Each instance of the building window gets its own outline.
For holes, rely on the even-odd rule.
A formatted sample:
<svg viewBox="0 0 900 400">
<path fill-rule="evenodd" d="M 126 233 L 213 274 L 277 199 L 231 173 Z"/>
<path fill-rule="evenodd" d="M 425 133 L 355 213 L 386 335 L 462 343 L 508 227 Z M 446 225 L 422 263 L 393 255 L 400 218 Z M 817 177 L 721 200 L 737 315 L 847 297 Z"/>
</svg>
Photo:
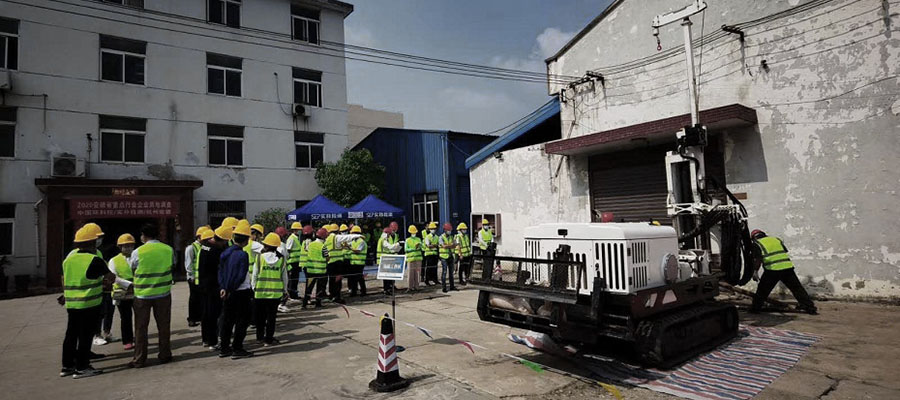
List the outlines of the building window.
<svg viewBox="0 0 900 400">
<path fill-rule="evenodd" d="M 102 0 L 105 2 L 113 3 L 121 5 L 143 9 L 144 7 L 144 0 Z"/>
<path fill-rule="evenodd" d="M 145 143 L 146 119 L 101 115 L 99 124 L 100 128 L 100 144 L 101 150 L 100 155 L 101 161 L 110 162 L 143 163 L 145 159 Z"/>
<path fill-rule="evenodd" d="M 428 222 L 437 221 L 440 219 L 440 212 L 438 202 L 438 192 L 432 192 L 434 193 L 418 194 L 413 196 L 413 222 L 420 224 L 427 224 Z"/>
<path fill-rule="evenodd" d="M 296 168 L 316 168 L 319 163 L 324 161 L 324 134 L 318 133 L 299 131 L 294 131 L 295 144 Z"/>
<path fill-rule="evenodd" d="M 212 23 L 221 24 L 237 28 L 241 27 L 241 0 L 208 0 L 208 21 Z"/>
<path fill-rule="evenodd" d="M 222 221 L 227 217 L 231 216 L 240 219 L 246 218 L 245 205 L 245 201 L 209 201 L 207 204 L 208 208 L 207 212 L 209 225 L 213 227 L 217 227 L 221 225 Z"/>
<path fill-rule="evenodd" d="M 208 144 L 208 161 L 210 165 L 227 166 L 242 166 L 243 127 L 239 126 L 207 124 Z"/>
<path fill-rule="evenodd" d="M 15 130 L 17 113 L 17 109 L 13 107 L 0 107 L 0 158 L 15 158 Z"/>
<path fill-rule="evenodd" d="M 308 105 L 318 107 L 322 107 L 322 93 L 321 86 L 322 74 L 320 71 L 316 71 L 298 68 L 293 68 L 294 96 L 294 103 Z"/>
<path fill-rule="evenodd" d="M 15 210 L 15 204 L 0 204 L 0 255 L 12 255 L 14 246 L 13 238 L 14 236 Z"/>
<path fill-rule="evenodd" d="M 18 57 L 18 29 L 19 21 L 0 17 L 0 69 L 16 70 Z"/>
<path fill-rule="evenodd" d="M 104 35 L 100 35 L 101 59 L 101 79 L 107 81 L 112 81 L 140 85 L 144 85 L 145 81 L 145 64 L 146 42 L 137 41 L 133 40 Z"/>
<path fill-rule="evenodd" d="M 211 53 L 207 53 L 208 93 L 239 97 L 242 95 L 242 59 L 240 58 Z"/>
<path fill-rule="evenodd" d="M 292 36 L 294 40 L 305 42 L 312 44 L 319 44 L 320 18 L 319 11 L 303 7 L 292 3 L 291 9 L 292 27 Z"/>
</svg>

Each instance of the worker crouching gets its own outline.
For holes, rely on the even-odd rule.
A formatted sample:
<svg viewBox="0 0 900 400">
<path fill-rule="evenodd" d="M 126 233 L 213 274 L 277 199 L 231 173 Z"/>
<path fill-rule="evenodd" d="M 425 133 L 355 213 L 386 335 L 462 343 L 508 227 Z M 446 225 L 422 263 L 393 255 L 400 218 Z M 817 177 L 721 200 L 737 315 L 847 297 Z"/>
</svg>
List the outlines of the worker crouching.
<svg viewBox="0 0 900 400">
<path fill-rule="evenodd" d="M 285 258 L 277 250 L 281 245 L 281 241 L 278 235 L 274 233 L 269 233 L 262 242 L 263 248 L 255 263 L 251 280 L 255 298 L 256 314 L 257 341 L 263 343 L 265 347 L 279 343 L 274 337 L 277 309 L 281 300 L 286 294 L 287 283 L 288 279 Z"/>
<path fill-rule="evenodd" d="M 765 271 L 759 281 L 756 293 L 753 300 L 751 312 L 760 312 L 763 304 L 778 282 L 782 282 L 792 293 L 799 303 L 798 309 L 813 315 L 817 314 L 817 309 L 810 297 L 798 279 L 787 249 L 782 240 L 776 237 L 768 236 L 762 230 L 754 230 L 751 235 L 756 245 L 754 250 L 757 260 L 760 260 Z"/>
</svg>

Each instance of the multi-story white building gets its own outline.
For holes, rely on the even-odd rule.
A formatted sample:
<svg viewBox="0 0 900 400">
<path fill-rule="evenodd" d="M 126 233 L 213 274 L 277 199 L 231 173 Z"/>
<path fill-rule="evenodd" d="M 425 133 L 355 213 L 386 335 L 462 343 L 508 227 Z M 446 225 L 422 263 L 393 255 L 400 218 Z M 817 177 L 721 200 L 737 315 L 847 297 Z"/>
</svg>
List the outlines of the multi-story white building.
<svg viewBox="0 0 900 400">
<path fill-rule="evenodd" d="M 74 229 L 88 221 L 98 222 L 107 233 L 106 248 L 122 232 L 136 233 L 141 222 L 160 222 L 165 238 L 182 249 L 198 225 L 218 223 L 226 214 L 253 218 L 258 212 L 274 207 L 290 209 L 320 192 L 313 178 L 317 161 L 335 161 L 347 146 L 347 93 L 343 52 L 344 18 L 353 11 L 352 5 L 334 0 L 0 0 L 0 86 L 3 90 L 0 111 L 0 255 L 7 256 L 6 274 L 47 278 L 47 286 L 58 286 L 62 253 L 69 248 Z"/>
</svg>

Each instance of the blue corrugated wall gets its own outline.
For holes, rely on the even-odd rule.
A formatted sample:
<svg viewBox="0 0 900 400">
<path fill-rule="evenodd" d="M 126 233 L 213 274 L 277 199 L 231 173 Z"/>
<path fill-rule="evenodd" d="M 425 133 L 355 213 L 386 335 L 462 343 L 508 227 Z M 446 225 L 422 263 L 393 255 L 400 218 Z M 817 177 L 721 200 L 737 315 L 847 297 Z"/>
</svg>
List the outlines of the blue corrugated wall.
<svg viewBox="0 0 900 400">
<path fill-rule="evenodd" d="M 442 210 L 440 222 L 451 221 L 456 225 L 459 221 L 468 222 L 471 209 L 468 188 L 468 171 L 465 167 L 465 159 L 491 141 L 493 137 L 464 134 L 442 131 L 428 131 L 404 129 L 379 128 L 357 145 L 355 149 L 364 148 L 369 149 L 377 162 L 386 167 L 386 189 L 382 199 L 405 210 L 408 222 L 412 222 L 412 195 L 438 191 Z M 442 166 L 445 137 L 449 137 L 450 145 L 446 148 L 449 161 L 448 175 L 449 181 L 447 193 L 444 193 L 443 174 Z"/>
</svg>

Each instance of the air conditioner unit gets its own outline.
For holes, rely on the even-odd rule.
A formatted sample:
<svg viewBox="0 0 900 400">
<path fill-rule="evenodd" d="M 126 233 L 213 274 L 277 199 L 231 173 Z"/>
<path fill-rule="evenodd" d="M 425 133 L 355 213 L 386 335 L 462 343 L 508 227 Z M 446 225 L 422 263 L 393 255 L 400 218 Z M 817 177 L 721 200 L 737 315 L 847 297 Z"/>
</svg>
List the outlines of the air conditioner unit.
<svg viewBox="0 0 900 400">
<path fill-rule="evenodd" d="M 51 175 L 54 177 L 85 177 L 85 161 L 72 156 L 53 156 L 51 159 Z"/>
<path fill-rule="evenodd" d="M 9 71 L 0 71 L 0 91 L 8 91 L 12 89 L 12 85 L 10 73 Z"/>
<path fill-rule="evenodd" d="M 293 114 L 295 117 L 308 118 L 310 117 L 310 107 L 302 104 L 294 104 L 293 109 Z"/>
</svg>

